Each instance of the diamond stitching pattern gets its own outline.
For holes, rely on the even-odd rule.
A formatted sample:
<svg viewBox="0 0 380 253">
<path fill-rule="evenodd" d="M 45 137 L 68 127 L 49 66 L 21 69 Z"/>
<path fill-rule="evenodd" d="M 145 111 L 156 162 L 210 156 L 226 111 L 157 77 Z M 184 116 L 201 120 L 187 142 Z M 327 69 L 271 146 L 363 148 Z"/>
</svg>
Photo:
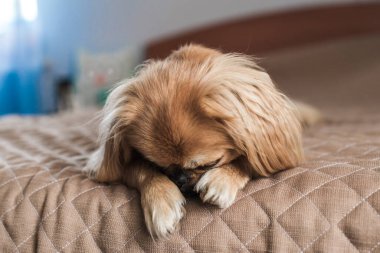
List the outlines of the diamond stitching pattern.
<svg viewBox="0 0 380 253">
<path fill-rule="evenodd" d="M 142 220 L 137 193 L 122 186 L 107 186 L 89 181 L 80 171 L 88 155 L 95 148 L 96 130 L 86 125 L 76 126 L 67 128 L 65 122 L 83 122 L 91 117 L 87 114 L 66 115 L 55 118 L 20 119 L 16 118 L 3 119 L 0 128 L 0 195 L 7 206 L 0 206 L 1 214 L 0 244 L 5 249 L 18 252 L 27 250 L 38 238 L 44 241 L 36 246 L 48 245 L 57 251 L 76 249 L 86 246 L 90 249 L 101 251 L 112 249 L 117 252 L 129 250 L 163 252 L 171 251 L 182 252 L 206 252 L 216 247 L 221 239 L 227 248 L 234 249 L 238 252 L 259 251 L 277 251 L 276 242 L 292 242 L 299 252 L 317 250 L 319 241 L 329 242 L 333 240 L 331 231 L 340 231 L 342 237 L 359 251 L 364 250 L 356 238 L 363 238 L 361 229 L 354 226 L 356 217 L 379 219 L 380 202 L 370 199 L 380 192 L 380 138 L 363 139 L 363 134 L 345 136 L 342 129 L 345 125 L 327 125 L 314 129 L 311 136 L 305 135 L 305 150 L 309 160 L 301 166 L 292 170 L 282 172 L 271 178 L 253 181 L 239 194 L 235 203 L 229 209 L 221 210 L 201 203 L 197 200 L 189 200 L 187 206 L 187 215 L 182 222 L 180 230 L 165 242 L 155 242 L 149 237 Z M 72 240 L 62 241 L 57 245 L 54 239 L 60 228 L 53 228 L 43 222 L 50 217 L 59 218 L 58 210 L 72 212 L 70 217 L 80 224 L 83 229 L 70 231 Z M 16 212 L 37 214 L 38 220 L 31 233 L 25 234 L 23 230 L 16 230 L 18 226 L 10 220 Z M 348 210 L 340 209 L 346 213 L 338 218 L 331 217 L 332 208 L 344 208 L 337 203 L 329 203 L 327 194 L 339 194 L 346 192 L 346 198 L 350 198 L 353 204 Z M 379 250 L 380 240 L 380 227 L 374 226 L 371 231 L 372 241 L 365 250 L 373 252 Z M 108 238 L 101 226 L 110 225 L 126 233 L 113 233 L 117 238 Z M 139 215 L 139 219 L 130 222 L 112 223 L 114 218 L 107 219 L 118 213 L 120 222 L 128 215 Z M 311 228 L 307 224 L 302 230 L 302 222 L 294 217 L 303 217 L 321 225 L 320 229 Z M 91 208 L 93 217 L 90 222 L 86 221 L 86 208 Z M 374 123 L 372 118 L 371 125 L 372 129 L 380 129 L 380 119 Z M 43 198 L 54 199 L 47 206 L 43 206 Z M 31 206 L 27 211 L 21 209 L 27 207 L 26 202 Z M 65 227 L 65 220 L 60 220 L 60 225 Z M 89 203 L 87 198 L 91 199 L 91 205 L 83 206 Z M 210 237 L 210 233 L 218 235 L 214 238 Z M 248 212 L 249 216 L 243 217 L 244 212 Z M 307 229 L 309 236 L 304 235 Z M 27 121 L 34 122 L 28 125 Z"/>
</svg>

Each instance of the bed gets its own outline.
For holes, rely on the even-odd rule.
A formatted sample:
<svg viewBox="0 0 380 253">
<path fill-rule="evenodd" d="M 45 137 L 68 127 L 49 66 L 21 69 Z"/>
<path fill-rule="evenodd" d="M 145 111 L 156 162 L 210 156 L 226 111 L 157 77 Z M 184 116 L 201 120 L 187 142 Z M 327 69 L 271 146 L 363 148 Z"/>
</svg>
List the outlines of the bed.
<svg viewBox="0 0 380 253">
<path fill-rule="evenodd" d="M 90 153 L 96 148 L 97 128 L 98 122 L 93 119 L 97 111 L 89 110 L 51 116 L 31 117 L 11 116 L 0 118 L 0 252 L 241 252 L 380 252 L 380 83 L 380 34 L 373 33 L 364 35 L 300 46 L 267 53 L 262 62 L 280 88 L 292 97 L 312 104 L 320 109 L 326 118 L 324 122 L 306 130 L 304 134 L 304 144 L 307 161 L 296 168 L 278 173 L 271 178 L 262 178 L 252 181 L 240 192 L 234 204 L 225 210 L 203 203 L 197 198 L 189 199 L 185 207 L 187 212 L 178 229 L 172 236 L 163 240 L 152 240 L 144 225 L 138 192 L 123 185 L 110 185 L 97 183 L 88 179 L 81 171 Z"/>
</svg>

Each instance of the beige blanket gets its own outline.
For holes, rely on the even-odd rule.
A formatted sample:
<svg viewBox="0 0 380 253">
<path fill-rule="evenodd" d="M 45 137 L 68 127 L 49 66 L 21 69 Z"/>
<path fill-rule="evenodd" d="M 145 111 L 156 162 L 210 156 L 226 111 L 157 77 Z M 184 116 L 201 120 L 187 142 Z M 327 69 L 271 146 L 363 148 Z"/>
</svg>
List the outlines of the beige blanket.
<svg viewBox="0 0 380 253">
<path fill-rule="evenodd" d="M 277 83 L 284 83 L 284 89 L 299 97 L 303 96 L 321 107 L 328 121 L 306 131 L 304 142 L 308 161 L 296 168 L 279 173 L 273 177 L 260 179 L 250 182 L 244 190 L 240 192 L 235 203 L 225 210 L 201 203 L 198 199 L 189 199 L 185 207 L 187 212 L 178 231 L 166 240 L 154 242 L 148 234 L 144 224 L 137 191 L 121 185 L 108 185 L 96 183 L 88 179 L 80 172 L 89 154 L 96 146 L 96 123 L 88 122 L 93 115 L 92 111 L 56 116 L 32 118 L 8 117 L 0 119 L 0 252 L 220 252 L 380 252 L 380 116 L 377 100 L 380 94 L 380 85 L 373 85 L 367 99 L 361 103 L 354 92 L 350 93 L 352 103 L 348 103 L 349 91 L 342 91 L 343 102 L 329 98 L 328 103 L 323 99 L 326 92 L 322 87 L 306 88 L 299 84 L 309 77 L 302 79 L 305 69 L 295 78 L 275 68 L 286 58 L 291 63 L 296 54 L 273 56 L 273 62 L 266 62 L 268 69 L 273 68 Z M 357 82 L 359 78 L 345 78 L 348 73 L 345 68 L 341 73 L 346 81 Z M 374 70 L 380 66 L 377 61 L 367 62 Z M 350 75 L 361 75 L 364 84 L 368 77 L 359 72 Z M 380 72 L 373 73 L 378 83 Z M 315 59 L 323 56 L 317 51 L 314 55 Z M 318 74 L 314 82 L 324 78 Z M 325 54 L 331 56 L 329 49 L 325 49 Z"/>
</svg>

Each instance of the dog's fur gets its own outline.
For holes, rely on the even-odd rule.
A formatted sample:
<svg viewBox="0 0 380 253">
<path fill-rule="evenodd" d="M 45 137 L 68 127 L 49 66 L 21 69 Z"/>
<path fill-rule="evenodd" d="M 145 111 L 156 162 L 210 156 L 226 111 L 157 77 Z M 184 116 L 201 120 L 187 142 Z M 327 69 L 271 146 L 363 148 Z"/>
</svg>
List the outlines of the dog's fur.
<svg viewBox="0 0 380 253">
<path fill-rule="evenodd" d="M 135 77 L 122 83 L 111 92 L 103 111 L 103 118 L 100 128 L 100 147 L 91 157 L 85 169 L 99 182 L 121 181 L 141 192 L 141 202 L 148 230 L 153 236 L 164 237 L 174 231 L 183 215 L 185 199 L 180 188 L 169 177 L 180 170 L 188 176 L 185 186 L 192 188 L 199 193 L 203 201 L 225 208 L 232 204 L 238 191 L 255 175 L 268 176 L 278 171 L 298 166 L 303 160 L 303 153 L 301 141 L 301 124 L 310 124 L 316 121 L 320 115 L 313 108 L 300 104 L 301 110 L 284 95 L 277 90 L 268 74 L 256 64 L 253 58 L 239 54 L 223 54 L 219 51 L 196 45 L 187 45 L 174 52 L 166 59 L 159 61 L 149 61 L 141 68 Z"/>
</svg>

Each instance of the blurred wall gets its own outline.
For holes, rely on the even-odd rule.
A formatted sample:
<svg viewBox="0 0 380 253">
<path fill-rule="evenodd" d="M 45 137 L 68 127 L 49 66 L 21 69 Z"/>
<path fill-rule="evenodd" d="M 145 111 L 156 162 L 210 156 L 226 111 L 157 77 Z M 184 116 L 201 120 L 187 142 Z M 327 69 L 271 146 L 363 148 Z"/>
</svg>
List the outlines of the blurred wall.
<svg viewBox="0 0 380 253">
<path fill-rule="evenodd" d="M 39 16 L 44 37 L 44 47 L 47 54 L 53 63 L 58 74 L 65 74 L 72 73 L 74 57 L 78 49 L 86 49 L 92 51 L 100 51 L 115 50 L 127 46 L 138 46 L 143 47 L 148 41 L 186 30 L 228 19 L 244 16 L 284 10 L 290 8 L 300 8 L 310 6 L 326 4 L 335 4 L 351 2 L 363 2 L 363 0 L 270 0 L 266 1 L 258 0 L 209 0 L 205 1 L 201 0 L 96 0 L 39 0 Z"/>
</svg>

